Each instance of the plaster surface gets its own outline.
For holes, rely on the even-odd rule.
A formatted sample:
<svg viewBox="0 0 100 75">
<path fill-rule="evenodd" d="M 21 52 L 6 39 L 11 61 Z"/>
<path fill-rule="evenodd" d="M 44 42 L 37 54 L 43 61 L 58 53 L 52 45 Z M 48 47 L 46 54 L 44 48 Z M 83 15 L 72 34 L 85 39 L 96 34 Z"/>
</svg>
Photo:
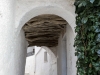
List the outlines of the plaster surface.
<svg viewBox="0 0 100 75">
<path fill-rule="evenodd" d="M 33 75 L 57 75 L 57 63 L 55 58 L 52 58 L 51 54 L 47 53 L 47 61 L 44 61 L 44 52 L 46 52 L 46 50 L 42 48 L 41 48 L 37 54 L 35 56 L 35 72 L 34 70 L 35 74 Z M 54 61 L 55 59 L 55 63 Z"/>
<path fill-rule="evenodd" d="M 67 21 L 71 26 L 73 30 L 74 33 L 75 21 L 75 12 L 74 14 L 75 9 L 74 4 L 73 6 L 74 0 L 41 0 L 43 1 L 39 0 L 36 1 L 32 0 L 17 0 L 16 3 L 16 12 L 15 16 L 16 14 L 15 19 L 15 25 L 16 31 L 20 31 L 23 25 L 32 18 L 42 14 L 52 14 L 57 15 L 61 17 Z M 43 12 L 40 12 L 41 11 Z"/>
<path fill-rule="evenodd" d="M 67 74 L 70 75 L 75 75 L 76 71 L 75 64 L 76 59 L 74 55 L 75 49 L 73 48 L 74 36 L 75 36 L 74 27 L 76 26 L 75 23 L 75 8 L 73 4 L 74 2 L 74 0 L 40 0 L 16 0 L 16 5 L 14 1 L 15 0 L 2 0 L 0 3 L 0 37 L 0 71 L 0 75 L 24 75 L 25 64 L 26 52 L 26 42 L 24 34 L 22 30 L 23 25 L 32 18 L 42 14 L 52 14 L 57 15 L 61 17 L 66 20 L 69 24 L 71 26 L 67 26 L 67 38 L 65 39 L 69 40 L 67 42 Z M 56 73 L 55 71 L 57 66 L 55 65 L 51 66 L 50 64 L 49 66 L 50 70 L 52 67 L 52 71 L 50 75 L 56 75 Z M 55 64 L 56 60 L 57 59 L 52 57 L 53 62 L 51 63 L 54 64 Z M 55 52 L 53 55 L 56 54 Z M 59 70 L 57 71 L 61 72 Z M 57 67 L 59 68 L 59 66 Z"/>
<path fill-rule="evenodd" d="M 49 48 L 45 47 L 40 48 L 42 47 L 37 47 L 35 46 L 35 55 L 31 56 L 26 58 L 26 62 L 25 75 L 42 75 L 40 74 L 45 75 L 57 75 L 57 59 L 53 52 L 52 52 Z M 47 52 L 47 61 L 44 61 L 44 52 Z M 28 51 L 31 51 L 34 47 L 30 47 L 29 46 Z"/>
<path fill-rule="evenodd" d="M 15 46 L 13 43 L 14 50 L 13 54 L 14 52 L 14 57 L 13 55 L 14 59 L 11 61 L 14 62 L 14 67 L 13 65 L 14 69 L 13 72 L 14 70 L 15 74 L 9 74 L 12 75 L 24 75 L 25 70 L 25 66 L 27 54 L 27 45 L 26 40 L 24 34 L 24 33 L 21 29 L 20 35 L 19 33 L 18 37 L 16 37 L 14 43 L 15 41 Z M 10 68 L 10 67 L 9 66 L 9 68 Z"/>
<path fill-rule="evenodd" d="M 67 58 L 66 53 L 66 46 L 65 45 L 66 41 L 64 41 L 62 35 L 61 35 L 58 41 L 57 52 L 57 74 L 60 75 L 67 75 L 67 65 L 66 60 L 67 62 L 66 56 Z"/>
<path fill-rule="evenodd" d="M 77 71 L 76 66 L 76 62 L 77 58 L 74 53 L 75 53 L 75 48 L 73 47 L 74 43 L 74 38 L 75 36 L 73 32 L 71 27 L 68 25 L 67 24 L 66 35 L 66 45 L 67 59 L 67 75 L 76 75 L 76 69 Z"/>
<path fill-rule="evenodd" d="M 32 56 L 28 57 L 27 56 L 26 60 L 25 73 L 25 75 L 28 75 L 26 74 L 30 75 L 34 75 L 35 63 L 35 55 Z"/>
<path fill-rule="evenodd" d="M 75 75 L 76 71 L 75 65 L 76 63 L 75 64 L 76 59 L 74 55 L 74 51 L 75 49 L 73 48 L 73 44 L 75 35 L 74 28 L 76 26 L 75 21 L 75 8 L 73 4 L 75 0 L 41 0 L 43 1 L 39 0 L 34 0 L 36 1 L 30 0 L 17 0 L 16 5 L 16 15 L 15 20 L 16 18 L 15 27 L 15 28 L 18 36 L 19 32 L 25 23 L 30 20 L 30 19 L 35 17 L 39 15 L 46 14 L 52 14 L 57 15 L 61 17 L 67 21 L 70 26 L 69 26 L 67 31 L 67 29 L 65 30 L 69 33 L 67 33 L 67 37 L 66 40 L 68 40 L 67 45 L 66 43 L 67 49 L 67 74 L 70 75 Z M 58 54 L 57 58 L 59 56 Z M 57 56 L 56 52 L 55 53 Z M 58 67 L 60 68 L 59 65 Z M 59 69 L 58 71 L 60 72 Z M 56 48 L 55 50 L 57 50 Z M 73 74 L 72 72 L 73 70 Z"/>
<path fill-rule="evenodd" d="M 74 52 L 75 54 L 75 48 L 73 47 L 74 43 L 74 38 L 75 36 L 70 25 L 67 25 L 66 27 L 66 31 L 65 36 L 63 35 L 61 35 L 59 39 L 59 43 L 57 49 L 57 69 L 58 75 L 76 75 L 76 63 L 77 57 L 76 59 Z"/>
<path fill-rule="evenodd" d="M 17 38 L 15 34 L 17 34 L 14 31 L 14 24 L 15 26 L 14 19 L 14 8 L 15 10 L 14 5 L 15 4 L 14 0 L 1 0 L 0 3 L 0 75 L 23 75 L 24 73 L 25 58 L 26 56 L 25 57 L 26 50 L 26 46 L 25 42 L 26 42 L 24 37 L 23 32 L 19 33 L 19 35 Z"/>
</svg>

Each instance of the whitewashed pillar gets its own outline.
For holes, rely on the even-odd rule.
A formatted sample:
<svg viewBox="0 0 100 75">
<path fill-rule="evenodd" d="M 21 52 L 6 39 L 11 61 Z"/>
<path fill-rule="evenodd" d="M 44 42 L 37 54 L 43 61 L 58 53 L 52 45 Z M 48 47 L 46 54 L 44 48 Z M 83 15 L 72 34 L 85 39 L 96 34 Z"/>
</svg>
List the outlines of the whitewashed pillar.
<svg viewBox="0 0 100 75">
<path fill-rule="evenodd" d="M 14 30 L 14 6 L 15 8 L 14 4 L 15 5 L 14 1 L 16 0 L 0 0 L 0 75 L 24 75 L 25 58 L 26 54 L 26 46 L 24 37 L 23 32 L 20 33 L 18 37 L 16 37 Z"/>
<path fill-rule="evenodd" d="M 67 61 L 66 48 L 66 42 L 67 41 L 63 40 L 62 36 L 60 36 L 58 44 L 58 48 L 57 52 L 58 50 L 57 55 L 58 56 L 57 63 L 57 69 L 58 75 L 67 75 Z"/>
<path fill-rule="evenodd" d="M 61 71 L 61 75 L 67 75 L 67 57 L 66 53 L 67 55 L 66 50 L 66 41 L 64 40 L 63 39 L 62 44 L 61 57 L 61 64 L 62 70 Z"/>
</svg>

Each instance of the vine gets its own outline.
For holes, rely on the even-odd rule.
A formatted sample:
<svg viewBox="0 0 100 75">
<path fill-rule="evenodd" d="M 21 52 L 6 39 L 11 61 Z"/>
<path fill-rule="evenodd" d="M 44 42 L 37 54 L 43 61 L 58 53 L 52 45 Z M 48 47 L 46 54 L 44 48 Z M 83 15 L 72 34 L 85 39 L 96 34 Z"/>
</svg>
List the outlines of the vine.
<svg viewBox="0 0 100 75">
<path fill-rule="evenodd" d="M 100 0 L 76 0 L 74 5 L 76 6 L 76 10 L 75 13 L 77 14 L 76 19 L 76 26 L 75 31 L 77 34 L 75 38 L 74 48 L 75 47 L 76 48 L 75 51 L 76 51 L 75 54 L 77 57 L 76 68 L 77 66 L 77 75 L 100 75 Z"/>
</svg>

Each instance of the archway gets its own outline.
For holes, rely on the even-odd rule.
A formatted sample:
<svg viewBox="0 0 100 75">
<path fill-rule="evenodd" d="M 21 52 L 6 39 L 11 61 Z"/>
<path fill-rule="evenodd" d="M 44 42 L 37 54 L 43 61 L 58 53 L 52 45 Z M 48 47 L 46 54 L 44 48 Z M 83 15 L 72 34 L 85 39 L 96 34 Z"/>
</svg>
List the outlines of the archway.
<svg viewBox="0 0 100 75">
<path fill-rule="evenodd" d="M 73 34 L 73 38 L 71 39 L 74 39 L 75 33 L 74 34 L 75 20 L 75 16 L 73 15 L 68 11 L 58 6 L 48 6 L 50 7 L 46 6 L 40 6 L 42 7 L 37 7 L 25 13 L 25 14 L 21 19 L 18 26 L 15 26 L 18 28 L 16 32 L 17 32 L 17 36 L 18 36 L 20 31 L 24 24 L 32 18 L 33 18 L 42 14 L 52 14 L 57 15 L 61 17 L 67 21 L 70 26 L 72 30 L 71 34 L 72 32 Z M 40 12 L 40 10 L 43 10 L 43 12 Z M 73 43 L 71 46 L 72 48 Z M 55 48 L 56 50 L 58 49 L 56 48 Z M 52 11 L 53 11 L 53 12 L 52 13 Z M 66 28 L 66 30 L 67 30 L 67 29 Z"/>
<path fill-rule="evenodd" d="M 43 15 L 39 15 L 35 17 L 34 17 L 31 19 L 26 23 L 25 24 L 23 27 L 23 29 L 25 33 L 26 40 L 28 41 L 29 45 L 28 44 L 29 48 L 31 46 L 36 46 L 34 45 L 39 46 L 43 46 L 52 47 L 56 47 L 58 44 L 58 40 L 60 35 L 65 33 L 66 31 L 66 26 L 68 23 L 62 18 L 56 15 L 50 14 L 41 14 Z"/>
<path fill-rule="evenodd" d="M 18 19 L 20 19 L 19 22 L 18 21 L 15 27 L 16 29 L 17 27 L 16 33 L 17 31 L 17 35 L 18 35 L 21 29 L 26 22 L 30 20 L 30 19 L 42 14 L 52 14 L 57 15 L 61 17 L 68 22 L 68 23 L 71 27 L 74 34 L 75 36 L 74 27 L 76 26 L 75 21 L 75 15 L 73 14 L 71 14 L 71 12 L 60 7 L 55 5 L 55 6 L 50 5 L 48 6 L 39 6 L 27 11 L 28 12 L 25 12 L 21 18 Z M 39 11 L 42 10 L 42 12 Z"/>
<path fill-rule="evenodd" d="M 68 23 L 62 18 L 56 15 L 50 14 L 41 14 L 43 15 L 39 15 L 31 19 L 26 23 L 25 24 L 23 27 L 24 33 L 25 31 L 25 36 L 29 44 L 28 46 L 36 46 L 34 45 L 39 46 L 46 46 L 51 48 L 52 50 L 50 51 L 54 53 L 53 54 L 55 54 L 56 57 L 57 52 L 57 48 L 55 53 L 53 50 L 54 48 L 52 47 L 57 47 L 58 45 L 58 38 L 59 40 L 61 33 L 63 36 L 66 31 L 66 26 Z M 54 63 L 56 60 L 54 56 L 51 58 L 55 59 Z M 45 47 L 43 47 L 47 50 L 51 50 L 49 49 L 48 49 Z M 56 70 L 57 66 L 56 68 L 53 70 Z M 64 73 L 65 74 L 60 74 L 62 75 L 66 74 Z M 49 53 L 51 52 L 49 51 L 48 51 Z M 52 54 L 50 55 L 52 56 Z M 67 60 L 66 58 L 65 60 Z"/>
<path fill-rule="evenodd" d="M 11 1 L 6 2 L 6 0 L 0 3 L 2 3 L 1 11 L 4 13 L 2 13 L 3 17 L 1 15 L 1 28 L 7 31 L 8 32 L 5 32 L 1 31 L 2 36 L 0 38 L 4 40 L 0 40 L 2 41 L 0 49 L 1 49 L 1 59 L 2 63 L 0 63 L 1 67 L 4 67 L 0 69 L 0 74 L 9 75 L 23 75 L 24 73 L 24 66 L 25 62 L 24 64 L 26 53 L 26 43 L 23 31 L 21 29 L 26 22 L 33 17 L 43 14 L 54 14 L 60 16 L 66 20 L 71 26 L 71 27 L 73 30 L 74 33 L 75 22 L 74 24 L 75 20 L 75 16 L 73 15 L 68 11 L 63 8 L 56 5 L 41 6 L 33 8 L 34 9 L 30 10 L 24 14 L 23 14 L 22 18 L 19 19 L 18 24 L 18 26 L 17 24 L 15 28 L 17 28 L 15 29 L 13 28 L 14 24 L 14 19 L 15 21 L 14 16 L 15 18 L 14 13 L 14 3 L 15 2 Z M 13 33 L 12 31 L 14 30 L 14 31 L 16 30 L 16 32 Z M 42 10 L 43 8 L 43 12 L 40 12 L 40 10 Z M 11 69 L 7 69 L 10 67 L 11 67 Z M 6 4 L 7 2 L 9 4 Z M 2 10 L 5 9 L 7 10 Z M 4 2 L 5 4 L 3 4 Z M 19 22 L 20 20 L 20 24 Z M 9 25 L 8 23 L 9 21 Z M 10 11 L 12 12 L 9 12 Z M 7 13 L 8 12 L 10 13 Z M 8 15 L 5 15 L 6 14 Z M 11 42 L 12 41 L 14 42 Z M 10 51 L 7 51 L 8 50 Z M 8 73 L 9 71 L 9 74 Z"/>
</svg>

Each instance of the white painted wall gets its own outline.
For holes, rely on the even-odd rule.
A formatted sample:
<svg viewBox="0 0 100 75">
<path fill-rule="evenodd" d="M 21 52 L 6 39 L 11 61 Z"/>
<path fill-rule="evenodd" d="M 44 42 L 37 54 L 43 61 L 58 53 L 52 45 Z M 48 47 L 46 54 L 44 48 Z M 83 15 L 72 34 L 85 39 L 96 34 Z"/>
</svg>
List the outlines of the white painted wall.
<svg viewBox="0 0 100 75">
<path fill-rule="evenodd" d="M 73 6 L 75 0 L 17 0 L 16 2 L 16 6 L 15 21 L 15 28 L 17 32 L 20 31 L 20 30 L 24 24 L 32 18 L 42 14 L 54 14 L 59 16 L 63 18 L 69 23 L 73 30 L 74 33 L 74 27 L 76 26 L 75 21 L 75 9 L 74 4 Z M 41 11 L 43 12 L 40 12 Z"/>
<path fill-rule="evenodd" d="M 13 26 L 14 23 L 12 23 L 14 17 L 13 13 L 14 15 L 13 9 L 14 11 L 13 5 L 14 7 L 13 3 L 15 3 L 11 0 L 12 1 L 3 0 L 1 1 L 0 2 L 0 75 L 9 75 L 14 74 L 15 70 L 14 72 L 11 73 L 11 70 L 13 71 L 13 69 L 15 69 L 13 66 L 14 62 L 13 61 L 14 57 L 13 59 L 14 53 L 13 54 L 14 49 L 12 49 L 13 47 L 12 46 L 13 42 L 12 43 L 11 38 L 13 40 L 13 36 L 14 38 L 13 33 L 12 31 L 14 27 Z M 12 69 L 10 70 L 9 68 L 11 68 L 9 67 L 14 68 Z M 12 38 L 11 35 L 10 34 L 12 34 Z M 10 12 L 12 13 L 9 13 Z"/>
<path fill-rule="evenodd" d="M 27 49 L 27 53 L 31 52 L 31 50 L 32 52 L 34 48 L 35 50 L 35 54 L 26 58 L 25 73 L 25 75 L 34 75 L 35 67 L 35 56 L 41 48 L 42 47 L 38 47 L 34 46 L 32 47 L 28 47 Z"/>
<path fill-rule="evenodd" d="M 73 47 L 74 43 L 74 38 L 75 36 L 73 32 L 71 27 L 68 25 L 67 24 L 66 37 L 66 44 L 67 50 L 66 48 L 67 56 L 67 75 L 76 75 L 76 62 L 77 58 L 74 53 L 75 53 L 75 48 Z"/>
<path fill-rule="evenodd" d="M 12 41 L 15 43 L 12 45 L 14 48 L 14 52 L 12 53 L 14 53 L 12 57 L 13 57 L 12 63 L 13 61 L 14 63 L 13 62 L 14 67 L 13 65 L 15 73 L 13 74 L 9 74 L 12 75 L 24 75 L 25 69 L 26 56 L 27 52 L 27 47 L 26 40 L 24 34 L 25 33 L 21 30 L 20 34 L 15 38 L 15 41 Z M 10 66 L 9 68 L 11 68 Z M 12 72 L 12 71 L 11 70 L 11 72 Z"/>
<path fill-rule="evenodd" d="M 51 60 L 50 59 L 48 54 L 48 62 L 45 63 L 44 60 L 44 54 L 45 50 L 41 49 L 42 50 L 38 50 L 40 51 L 36 54 L 35 59 L 36 60 L 35 63 L 36 70 L 35 71 L 35 75 L 49 75 L 49 63 L 47 63 Z"/>
<path fill-rule="evenodd" d="M 66 60 L 67 62 L 66 56 L 67 58 L 66 53 L 66 46 L 65 45 L 66 41 L 63 40 L 63 36 L 61 35 L 58 42 L 57 51 L 57 69 L 58 75 L 67 75 L 67 63 Z"/>
<path fill-rule="evenodd" d="M 35 62 L 35 55 L 33 55 L 26 58 L 26 60 L 25 71 L 25 75 L 29 74 L 30 75 L 34 75 Z M 27 53 L 32 52 L 34 51 L 32 50 L 36 48 L 33 46 L 32 47 L 28 47 L 27 49 Z"/>
<path fill-rule="evenodd" d="M 28 47 L 27 49 L 27 53 L 32 52 L 34 51 L 32 50 L 36 48 L 33 46 L 32 47 Z"/>
<path fill-rule="evenodd" d="M 1 27 L 0 32 L 0 75 L 24 75 L 24 69 L 26 53 L 26 42 L 24 34 L 22 30 L 21 30 L 23 25 L 30 19 L 36 16 L 43 14 L 54 14 L 59 16 L 63 18 L 68 22 L 70 26 L 66 28 L 67 32 L 67 66 L 67 71 L 68 75 L 75 75 L 75 63 L 76 57 L 75 59 L 74 53 L 75 49 L 73 47 L 74 37 L 73 35 L 75 34 L 74 29 L 75 25 L 76 27 L 75 20 L 75 8 L 73 4 L 75 0 L 42 0 L 16 0 L 16 5 L 14 1 L 15 0 L 3 0 L 1 1 L 0 2 L 0 29 Z M 52 62 L 50 66 L 50 69 L 52 66 L 50 73 L 54 73 L 49 75 L 56 75 L 56 58 L 52 58 L 53 61 Z M 14 8 L 15 7 L 17 8 Z M 43 12 L 40 12 L 41 11 Z M 48 67 L 48 64 L 47 65 Z"/>
<path fill-rule="evenodd" d="M 52 47 L 48 48 L 49 47 L 42 46 L 42 48 L 43 48 L 47 51 L 50 56 L 50 60 L 51 66 L 50 75 L 57 75 L 57 57 L 56 53 L 57 55 L 57 51 L 56 47 Z"/>
<path fill-rule="evenodd" d="M 54 60 L 53 61 L 51 55 L 47 53 L 47 55 L 48 61 L 46 63 L 44 60 L 44 52 L 46 52 L 46 50 L 42 48 L 37 52 L 37 54 L 35 56 L 35 75 L 57 75 L 57 64 L 55 59 L 55 63 Z"/>
<path fill-rule="evenodd" d="M 15 23 L 15 19 L 13 18 L 15 18 L 14 11 L 15 7 L 14 9 L 15 5 L 13 4 L 15 4 L 14 0 L 0 0 L 0 75 L 24 75 L 25 60 L 26 56 L 26 42 L 23 31 L 19 32 L 19 35 L 16 36 L 15 30 L 14 27 Z"/>
<path fill-rule="evenodd" d="M 58 47 L 57 50 L 57 65 L 58 69 L 57 67 L 58 75 L 67 75 L 65 74 L 70 75 L 76 75 L 76 63 L 77 57 L 76 59 L 74 52 L 75 54 L 75 48 L 73 47 L 74 43 L 74 38 L 75 36 L 73 32 L 71 27 L 68 25 L 67 26 L 66 31 L 65 36 L 66 34 L 66 38 L 62 35 L 60 36 L 59 41 Z M 65 56 L 66 54 L 66 58 Z M 65 52 L 67 53 L 64 53 Z M 65 73 L 66 72 L 68 73 Z"/>
<path fill-rule="evenodd" d="M 25 75 L 29 74 L 30 75 L 42 75 L 40 74 L 45 75 L 57 75 L 57 60 L 55 56 L 54 57 L 53 52 L 51 52 L 49 48 L 45 47 L 40 48 L 42 47 L 37 47 L 35 46 L 35 55 L 31 56 L 26 58 L 26 64 L 25 71 Z M 47 52 L 47 56 L 48 60 L 46 63 L 44 60 L 44 52 Z M 30 47 L 32 48 L 28 48 L 28 51 L 33 49 L 34 47 Z"/>
<path fill-rule="evenodd" d="M 26 60 L 25 73 L 25 74 L 34 75 L 35 62 L 35 55 L 34 55 L 27 57 Z"/>
<path fill-rule="evenodd" d="M 75 0 L 17 0 L 16 5 L 16 12 L 15 16 L 16 14 L 15 20 L 16 18 L 15 25 L 16 31 L 19 32 L 22 27 L 26 22 L 32 18 L 42 14 L 52 14 L 57 15 L 61 17 L 67 21 L 69 25 L 69 27 L 67 27 L 66 32 L 67 30 L 66 36 L 67 34 L 66 40 L 69 40 L 66 42 L 67 52 L 66 50 L 67 54 L 67 73 L 68 75 L 72 75 L 74 74 L 75 75 L 76 70 L 75 65 L 76 57 L 74 55 L 75 49 L 73 47 L 74 39 L 75 35 L 74 28 L 76 26 L 75 21 L 75 9 L 74 4 L 73 6 Z M 58 47 L 59 49 L 54 49 L 57 50 L 58 50 L 58 54 L 60 54 L 60 50 L 59 52 L 60 48 L 61 46 L 59 45 Z M 60 68 L 59 65 L 58 63 L 58 67 Z M 58 56 L 60 59 L 59 55 Z M 58 71 L 60 72 L 59 69 Z M 58 61 L 60 61 L 59 59 Z M 73 70 L 73 73 L 72 72 Z"/>
</svg>

